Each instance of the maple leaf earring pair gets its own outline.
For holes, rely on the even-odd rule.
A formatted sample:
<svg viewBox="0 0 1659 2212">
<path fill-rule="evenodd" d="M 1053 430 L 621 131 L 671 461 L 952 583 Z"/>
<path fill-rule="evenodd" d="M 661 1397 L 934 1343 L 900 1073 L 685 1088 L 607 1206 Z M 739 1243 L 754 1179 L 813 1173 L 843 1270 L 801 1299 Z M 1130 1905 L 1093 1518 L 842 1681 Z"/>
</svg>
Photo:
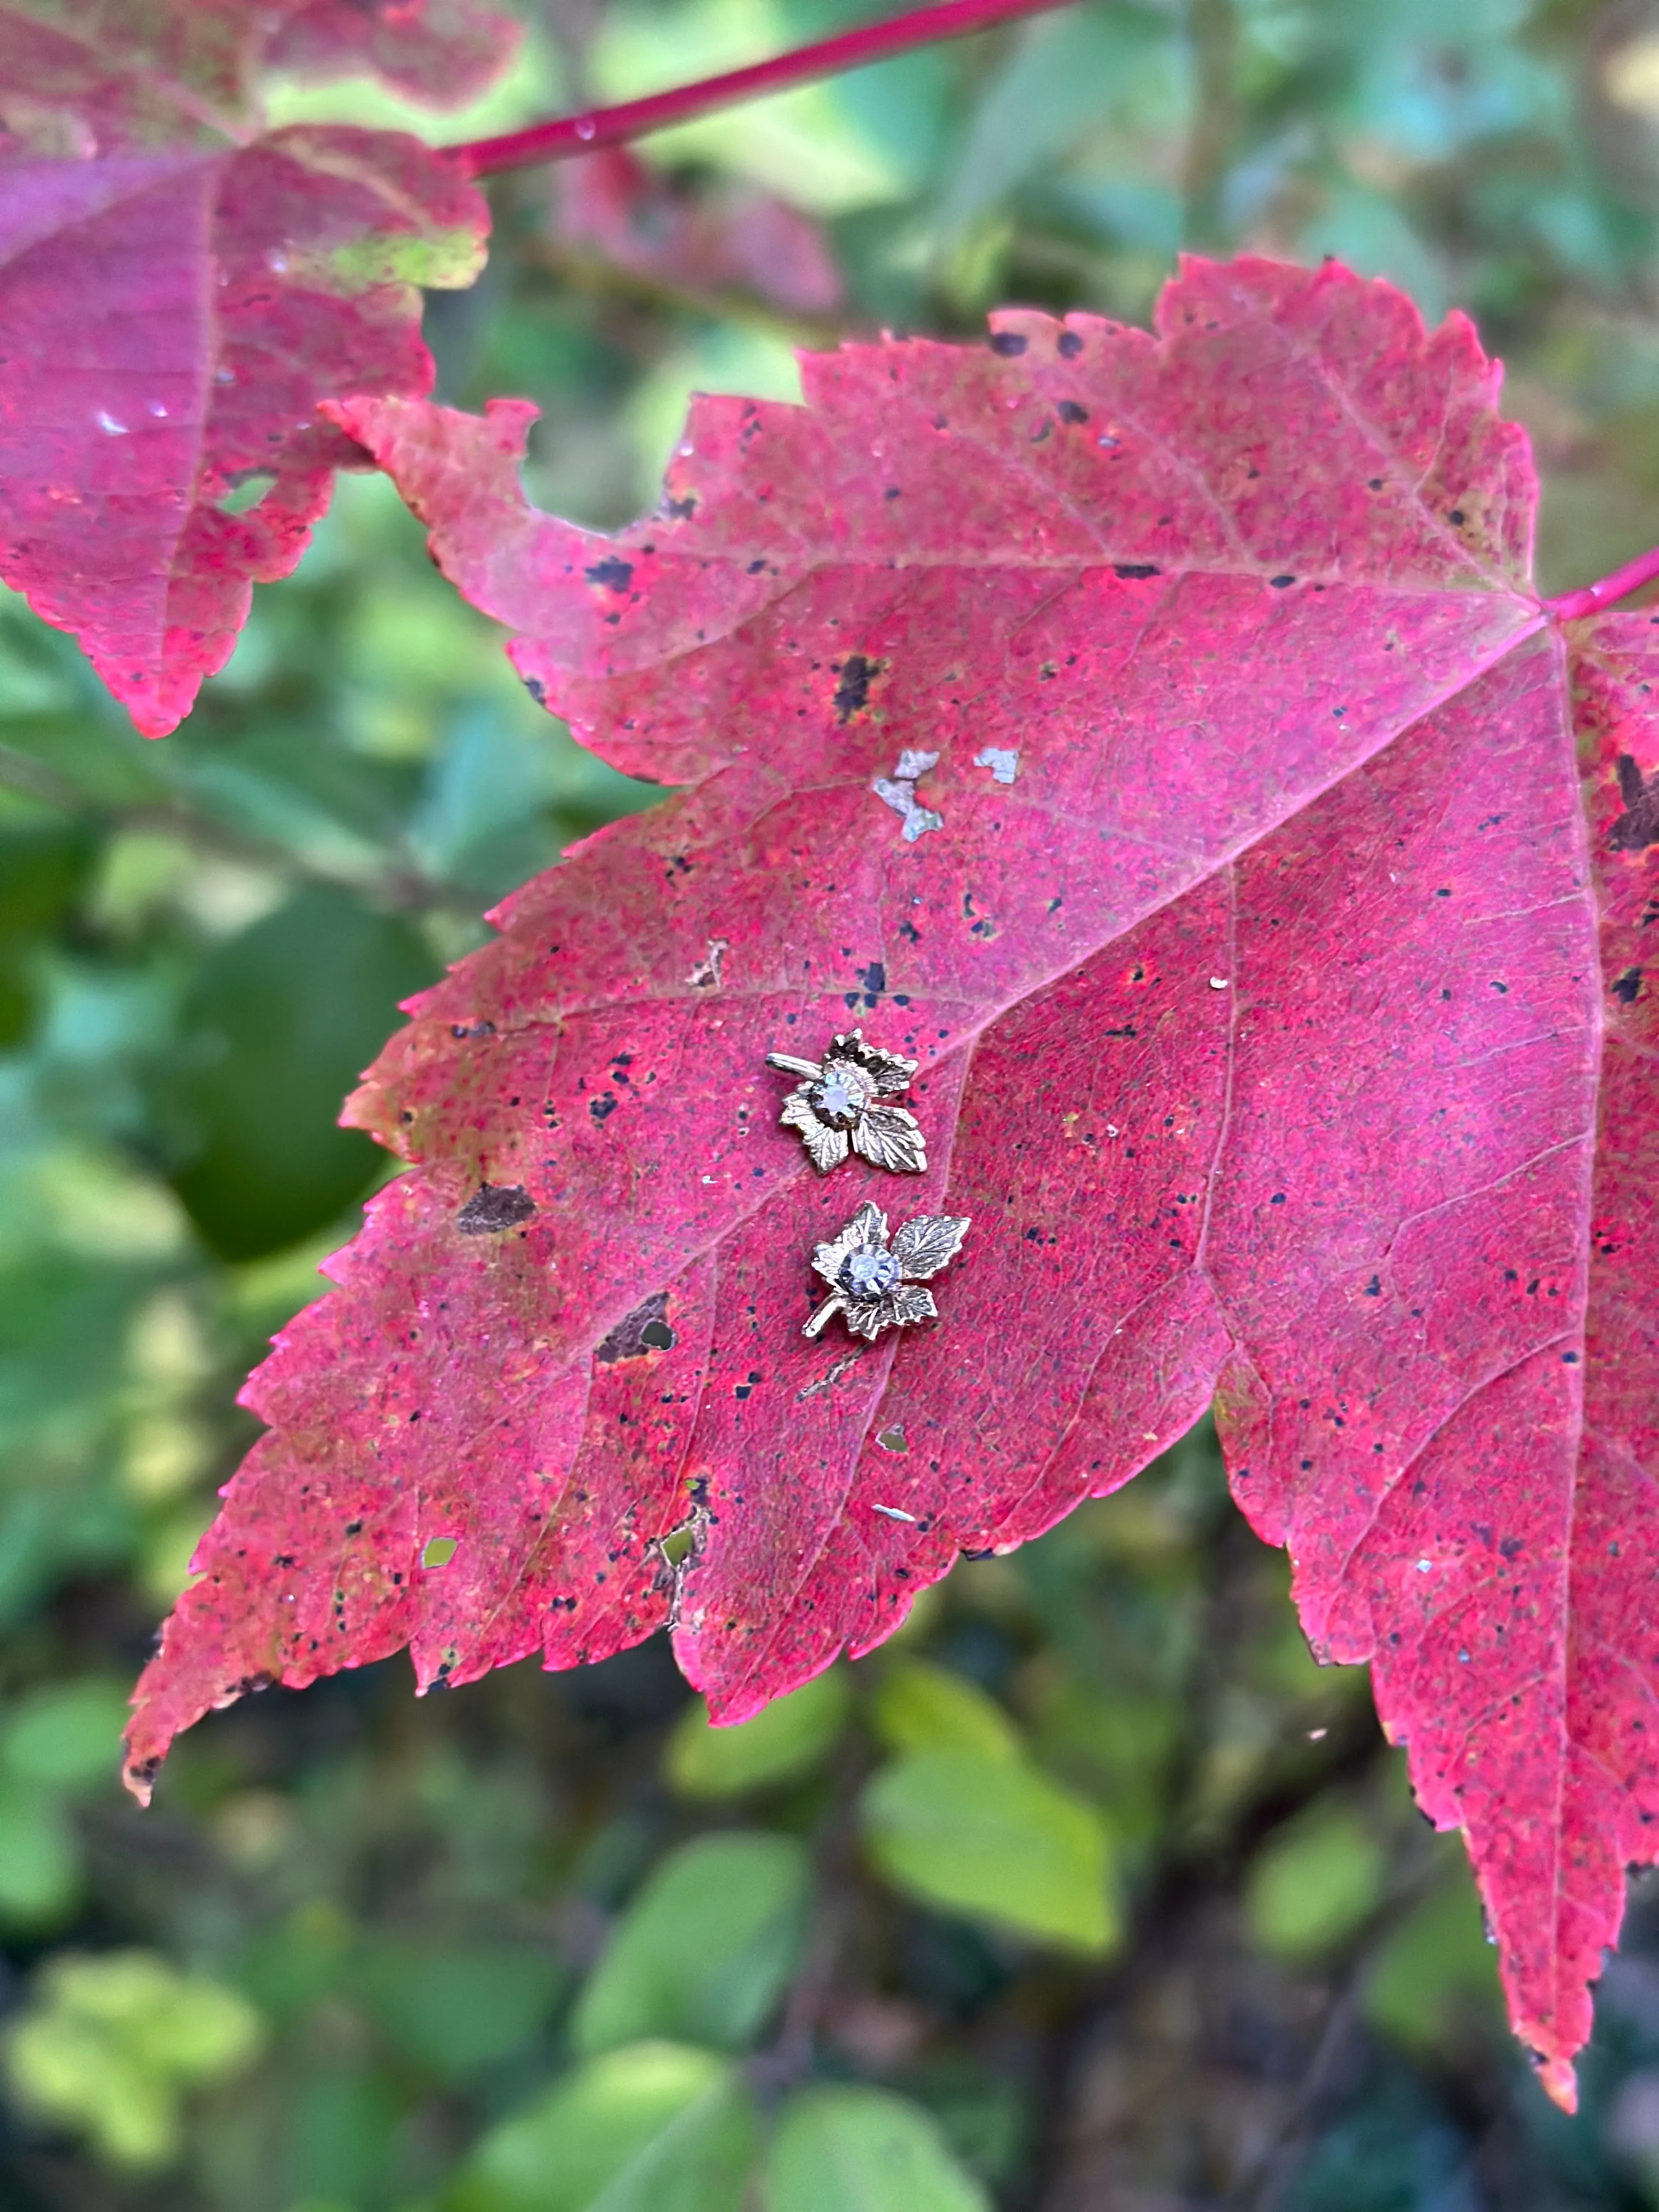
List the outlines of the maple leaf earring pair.
<svg viewBox="0 0 1659 2212">
<path fill-rule="evenodd" d="M 836 1036 L 821 1063 L 774 1051 L 767 1055 L 769 1066 L 802 1079 L 784 1102 L 780 1120 L 798 1132 L 819 1174 L 826 1174 L 855 1153 L 874 1166 L 901 1173 L 923 1173 L 927 1165 L 924 1134 L 913 1112 L 890 1102 L 908 1091 L 920 1063 L 866 1043 L 858 1029 Z M 938 1310 L 931 1292 L 918 1286 L 955 1258 L 970 1223 L 968 1218 L 919 1216 L 890 1235 L 886 1214 L 866 1200 L 833 1241 L 817 1245 L 812 1265 L 832 1290 L 803 1328 L 804 1335 L 815 1340 L 836 1313 L 842 1312 L 850 1333 L 872 1340 L 883 1329 L 938 1319 Z"/>
</svg>

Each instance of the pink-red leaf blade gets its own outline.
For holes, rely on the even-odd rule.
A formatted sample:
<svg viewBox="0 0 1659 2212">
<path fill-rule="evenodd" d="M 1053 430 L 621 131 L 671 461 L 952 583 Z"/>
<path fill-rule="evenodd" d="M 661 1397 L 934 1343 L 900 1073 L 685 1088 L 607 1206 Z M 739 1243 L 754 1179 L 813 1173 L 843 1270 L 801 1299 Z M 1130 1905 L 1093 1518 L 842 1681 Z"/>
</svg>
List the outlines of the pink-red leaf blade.
<svg viewBox="0 0 1659 2212">
<path fill-rule="evenodd" d="M 319 401 L 347 389 L 418 396 L 430 387 L 432 363 L 419 336 L 420 286 L 468 283 L 482 262 L 488 212 L 453 164 L 407 136 L 337 128 L 258 133 L 252 80 L 272 52 L 316 74 L 373 63 L 390 80 L 416 90 L 441 76 L 449 52 L 459 83 L 499 67 L 514 40 L 506 19 L 459 3 L 422 15 L 387 6 L 137 5 L 94 6 L 76 0 L 48 11 L 0 4 L 0 117 L 12 127 L 0 165 L 0 576 L 49 621 L 71 631 L 147 735 L 170 730 L 234 647 L 255 583 L 289 572 L 326 504 L 333 468 L 362 457 L 317 411 Z"/>
<path fill-rule="evenodd" d="M 808 362 L 805 410 L 716 399 L 696 406 L 656 519 L 605 540 L 532 513 L 515 483 L 527 410 L 503 404 L 484 420 L 368 399 L 336 414 L 396 477 L 461 588 L 513 628 L 519 668 L 616 765 L 689 787 L 659 811 L 602 834 L 504 907 L 499 939 L 416 1004 L 350 1110 L 412 1162 L 313 1329 L 351 1334 L 356 1365 L 292 1337 L 255 1389 L 283 1455 L 249 1463 L 142 1695 L 134 1754 L 147 1771 L 173 1731 L 236 1686 L 246 1623 L 280 1623 L 268 1558 L 244 1542 L 337 1448 L 355 1465 L 400 1330 L 452 1293 L 465 1303 L 480 1376 L 533 1351 L 536 1402 L 586 1410 L 491 1460 L 478 1382 L 456 1376 L 459 1432 L 400 1444 L 381 1518 L 408 1552 L 407 1503 L 472 1453 L 452 1516 L 476 1577 L 453 1608 L 427 1577 L 398 1620 L 423 1680 L 456 1680 L 538 1645 L 558 1665 L 647 1633 L 672 1600 L 681 1664 L 728 1719 L 881 1638 L 960 1551 L 1016 1545 L 1131 1475 L 1218 1396 L 1234 1489 L 1258 1529 L 1291 1551 L 1303 1619 L 1321 1650 L 1373 1664 L 1380 1709 L 1436 1821 L 1464 1827 L 1500 1944 L 1514 2020 L 1565 2100 L 1601 1948 L 1617 1934 L 1624 1860 L 1648 1858 L 1650 1654 L 1616 1623 L 1647 1572 L 1636 1495 L 1650 1479 L 1655 1283 L 1632 1222 L 1654 1122 L 1638 932 L 1652 884 L 1644 781 L 1657 769 L 1638 629 L 1586 626 L 1578 678 L 1527 583 L 1533 483 L 1523 441 L 1496 416 L 1497 376 L 1457 318 L 1431 337 L 1388 288 L 1252 263 L 1187 270 L 1148 337 L 1085 319 L 999 316 L 989 349 L 888 343 Z M 929 1140 L 913 1209 L 972 1216 L 969 1244 L 938 1287 L 943 1325 L 863 1346 L 799 1334 L 816 1294 L 806 1260 L 884 1178 L 813 1176 L 778 1111 L 768 1048 L 813 1055 L 849 1020 L 923 1064 L 911 1097 Z M 672 1419 L 640 1457 L 611 1370 L 673 1359 Z M 468 1210 L 519 1192 L 540 1272 L 475 1259 Z M 385 1647 L 349 1620 L 305 1654 L 278 1637 L 284 1680 Z M 570 1635 L 550 1595 L 604 1591 L 616 1571 L 630 1597 Z M 349 1487 L 299 1552 L 301 1587 L 326 1577 Z M 691 1559 L 644 1594 L 642 1551 L 682 1526 Z"/>
</svg>

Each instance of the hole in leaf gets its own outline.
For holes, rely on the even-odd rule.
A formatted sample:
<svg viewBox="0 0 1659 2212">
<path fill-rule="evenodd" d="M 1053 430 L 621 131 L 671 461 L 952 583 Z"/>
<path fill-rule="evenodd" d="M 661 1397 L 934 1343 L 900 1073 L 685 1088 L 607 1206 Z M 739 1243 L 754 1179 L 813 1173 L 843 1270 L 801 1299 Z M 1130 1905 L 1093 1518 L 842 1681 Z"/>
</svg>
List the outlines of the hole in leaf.
<svg viewBox="0 0 1659 2212">
<path fill-rule="evenodd" d="M 271 471 L 252 471 L 234 483 L 216 503 L 220 512 L 234 515 L 245 514 L 258 506 L 277 480 Z"/>
<path fill-rule="evenodd" d="M 675 1341 L 674 1331 L 665 1322 L 660 1319 L 653 1319 L 646 1323 L 640 1332 L 641 1343 L 653 1348 L 665 1350 L 672 1347 Z"/>
<path fill-rule="evenodd" d="M 896 1425 L 878 1433 L 877 1442 L 884 1449 L 890 1452 L 902 1453 L 908 1451 L 908 1440 L 903 1426 Z"/>
<path fill-rule="evenodd" d="M 672 1530 L 661 1540 L 660 1548 L 663 1558 L 671 1567 L 678 1568 L 690 1557 L 694 1546 L 694 1530 L 688 1525 Z"/>
<path fill-rule="evenodd" d="M 452 1560 L 458 1548 L 458 1540 L 452 1537 L 434 1537 L 428 1541 L 422 1553 L 421 1563 L 423 1567 L 432 1568 L 442 1567 Z"/>
</svg>

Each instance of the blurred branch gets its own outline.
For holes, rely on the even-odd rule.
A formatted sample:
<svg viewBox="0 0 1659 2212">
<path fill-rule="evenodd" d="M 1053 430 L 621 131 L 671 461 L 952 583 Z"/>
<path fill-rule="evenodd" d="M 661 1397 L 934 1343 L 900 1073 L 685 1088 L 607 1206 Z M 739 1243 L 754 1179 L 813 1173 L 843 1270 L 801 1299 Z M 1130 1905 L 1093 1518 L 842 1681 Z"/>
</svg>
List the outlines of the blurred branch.
<svg viewBox="0 0 1659 2212">
<path fill-rule="evenodd" d="M 858 1854 L 860 1798 L 872 1764 L 866 1747 L 856 1740 L 843 1745 L 831 1768 L 829 1802 L 812 1839 L 813 1906 L 800 1960 L 790 1985 L 775 2039 L 750 2061 L 748 2071 L 756 2087 L 769 2098 L 809 2077 L 812 2071 L 816 2042 L 838 1980 L 847 1945 L 856 1917 L 860 1891 Z"/>
<path fill-rule="evenodd" d="M 1249 2200 L 1252 2212 L 1279 2212 L 1304 2160 L 1310 2128 L 1361 2029 L 1360 1984 L 1364 1957 L 1350 1972 L 1330 2001 L 1320 2036 L 1278 2131 L 1261 2148 L 1258 2182 Z"/>
<path fill-rule="evenodd" d="M 817 349 L 832 349 L 850 334 L 848 325 L 825 318 L 784 312 L 752 295 L 740 293 L 706 293 L 686 288 L 544 239 L 520 244 L 517 258 L 555 278 L 562 288 L 602 300 L 619 301 L 652 309 L 752 328 L 791 344 Z"/>
<path fill-rule="evenodd" d="M 504 136 L 469 142 L 444 149 L 468 177 L 477 178 L 620 144 L 732 104 L 802 84 L 1068 3 L 1070 0 L 944 0 L 886 21 L 859 27 L 761 63 L 620 105 L 553 120 Z"/>
<path fill-rule="evenodd" d="M 1308 2150 L 1308 2141 L 1322 2106 L 1328 2101 L 1356 2041 L 1364 2033 L 1363 1996 L 1365 1982 L 1385 1942 L 1441 1881 L 1443 1870 L 1431 1855 L 1408 1847 L 1397 1863 L 1385 1899 L 1351 1947 L 1330 1994 L 1324 2024 L 1278 2128 L 1257 2146 L 1251 2162 L 1255 2179 L 1241 2192 L 1251 2212 L 1281 2212 Z"/>
<path fill-rule="evenodd" d="M 1193 112 L 1184 161 L 1185 233 L 1189 243 L 1218 246 L 1227 240 L 1223 198 L 1236 133 L 1238 40 L 1233 0 L 1188 0 L 1188 29 L 1193 73 Z"/>
<path fill-rule="evenodd" d="M 99 805 L 70 780 L 27 753 L 0 743 L 0 786 L 64 812 L 91 815 L 107 830 L 145 830 L 172 836 L 218 858 L 281 871 L 304 882 L 363 893 L 407 915 L 447 911 L 475 919 L 480 904 L 477 896 L 429 878 L 414 864 L 396 862 L 380 871 L 324 866 L 276 840 L 242 831 L 176 799 Z"/>
</svg>

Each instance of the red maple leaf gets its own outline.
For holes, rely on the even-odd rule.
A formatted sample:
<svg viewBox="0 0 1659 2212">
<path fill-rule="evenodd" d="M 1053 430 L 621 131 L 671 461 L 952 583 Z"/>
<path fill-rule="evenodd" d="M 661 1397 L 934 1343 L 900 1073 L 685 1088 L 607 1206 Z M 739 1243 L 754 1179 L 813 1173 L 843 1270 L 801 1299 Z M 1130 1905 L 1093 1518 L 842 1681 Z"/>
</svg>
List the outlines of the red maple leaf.
<svg viewBox="0 0 1659 2212">
<path fill-rule="evenodd" d="M 986 350 L 925 342 L 856 346 L 806 362 L 807 407 L 697 401 L 656 520 L 601 539 L 531 511 L 516 479 L 530 410 L 352 402 L 338 416 L 396 477 L 463 592 L 512 628 L 520 672 L 617 767 L 687 788 L 592 839 L 500 909 L 500 938 L 419 1000 L 348 1111 L 413 1163 L 248 1389 L 270 1430 L 236 1479 L 139 1693 L 131 1775 L 143 1790 L 175 1730 L 258 1679 L 296 1683 L 409 1646 L 422 1686 L 541 1651 L 553 1667 L 603 1656 L 672 1620 L 681 1666 L 729 1720 L 890 1632 L 960 1552 L 1012 1548 L 1131 1476 L 1217 1401 L 1234 1494 L 1257 1531 L 1291 1550 L 1303 1623 L 1322 1657 L 1371 1663 L 1378 1708 L 1436 1824 L 1463 1828 L 1501 1951 L 1514 2023 L 1565 2101 L 1602 1949 L 1618 1931 L 1625 1864 L 1656 1857 L 1654 1539 L 1659 1316 L 1647 1206 L 1659 1164 L 1655 1004 L 1641 945 L 1655 915 L 1656 630 L 1646 615 L 1565 623 L 1528 586 L 1534 483 L 1524 434 L 1497 416 L 1498 374 L 1460 316 L 1432 335 L 1386 285 L 1250 261 L 1186 268 L 1147 335 L 1091 318 L 1002 313 Z M 927 1174 L 811 1173 L 766 1053 L 812 1059 L 854 1022 L 872 1043 L 915 1060 Z M 860 1203 L 972 1218 L 964 1254 L 936 1285 L 940 1327 L 806 1341 L 814 1251 Z M 694 1546 L 676 1571 L 660 1546 L 679 1528 Z"/>
<path fill-rule="evenodd" d="M 468 284 L 482 262 L 488 211 L 456 167 L 407 135 L 322 126 L 262 133 L 253 88 L 263 67 L 323 76 L 368 67 L 405 93 L 444 102 L 471 95 L 504 63 L 515 33 L 507 20 L 465 0 L 0 0 L 0 574 L 48 621 L 71 631 L 145 734 L 163 735 L 188 711 L 202 678 L 224 665 L 246 614 L 252 584 L 291 570 L 327 501 L 333 468 L 362 458 L 316 404 L 343 391 L 420 395 L 431 387 L 432 362 L 419 337 L 419 286 Z"/>
</svg>

